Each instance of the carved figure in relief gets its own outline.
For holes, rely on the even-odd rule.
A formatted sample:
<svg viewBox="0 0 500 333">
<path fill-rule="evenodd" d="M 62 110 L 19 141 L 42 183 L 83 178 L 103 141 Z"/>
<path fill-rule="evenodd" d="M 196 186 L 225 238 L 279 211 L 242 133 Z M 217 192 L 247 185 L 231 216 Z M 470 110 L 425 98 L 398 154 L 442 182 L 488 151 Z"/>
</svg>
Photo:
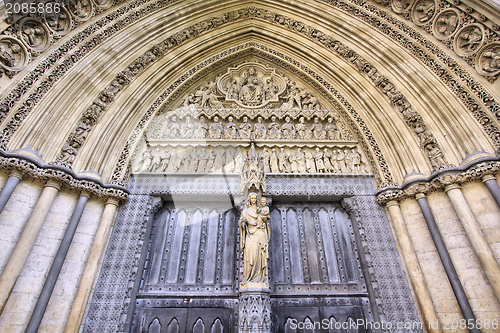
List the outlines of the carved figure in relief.
<svg viewBox="0 0 500 333">
<path fill-rule="evenodd" d="M 327 121 L 329 122 L 325 125 L 326 137 L 330 140 L 338 140 L 340 137 L 340 133 L 335 123 L 334 122 L 332 117 L 329 117 Z"/>
<path fill-rule="evenodd" d="M 216 155 L 213 167 L 214 172 L 218 173 L 222 172 L 223 168 L 225 164 L 225 151 L 221 150 Z"/>
<path fill-rule="evenodd" d="M 164 130 L 164 135 L 168 138 L 179 138 L 180 134 L 180 127 L 177 121 L 177 117 L 174 115 L 170 118 L 170 120 L 167 124 L 165 132 Z"/>
<path fill-rule="evenodd" d="M 315 160 L 316 168 L 318 173 L 325 173 L 326 171 L 323 158 L 323 152 L 317 147 L 315 150 L 314 158 Z"/>
<path fill-rule="evenodd" d="M 161 161 L 161 154 L 159 148 L 156 148 L 155 152 L 153 153 L 152 154 L 151 168 L 147 171 L 153 172 L 157 172 L 160 167 Z"/>
<path fill-rule="evenodd" d="M 258 201 L 256 193 L 250 193 L 248 197 L 246 205 L 242 212 L 239 222 L 240 236 L 240 247 L 242 255 L 243 269 L 242 285 L 249 283 L 259 283 L 267 285 L 268 281 L 268 247 L 270 235 L 270 218 L 268 209 L 264 206 L 258 207 Z"/>
<path fill-rule="evenodd" d="M 295 130 L 294 125 L 290 123 L 291 118 L 288 116 L 285 118 L 285 122 L 282 126 L 282 130 L 281 128 L 282 134 L 282 138 L 288 140 L 296 139 L 295 138 Z"/>
<path fill-rule="evenodd" d="M 199 156 L 196 149 L 193 149 L 190 153 L 190 161 L 188 169 L 188 172 L 193 173 L 195 173 L 198 169 L 199 160 Z"/>
<path fill-rule="evenodd" d="M 332 149 L 332 153 L 330 155 L 330 163 L 332 166 L 332 172 L 337 173 L 339 172 L 339 168 L 337 158 L 337 153 L 335 149 Z"/>
<path fill-rule="evenodd" d="M 436 31 L 440 34 L 445 37 L 447 36 L 451 36 L 455 31 L 458 25 L 458 16 L 455 12 L 451 11 L 441 15 L 436 21 Z"/>
<path fill-rule="evenodd" d="M 435 169 L 442 165 L 445 165 L 446 163 L 444 156 L 441 150 L 434 144 L 429 144 L 426 148 L 428 151 L 428 156 L 430 160 L 432 167 Z"/>
<path fill-rule="evenodd" d="M 170 159 L 170 153 L 168 149 L 166 149 L 161 155 L 160 171 L 163 172 L 164 172 L 167 170 Z"/>
<path fill-rule="evenodd" d="M 306 150 L 305 153 L 305 163 L 306 171 L 309 173 L 315 173 L 317 172 L 316 168 L 313 154 L 310 151 Z"/>
<path fill-rule="evenodd" d="M 433 0 L 427 1 L 423 0 L 422 3 L 418 4 L 415 8 L 416 16 L 419 22 L 423 23 L 428 21 L 433 17 L 435 9 L 435 4 Z"/>
<path fill-rule="evenodd" d="M 30 47 L 35 47 L 39 46 L 43 44 L 46 37 L 45 32 L 42 27 L 37 25 L 33 22 L 33 23 L 23 26 L 22 33 L 23 38 Z"/>
<path fill-rule="evenodd" d="M 78 137 L 85 138 L 92 127 L 91 124 L 91 120 L 87 118 L 83 118 L 81 122 L 79 122 L 75 130 L 75 136 Z"/>
<path fill-rule="evenodd" d="M 244 160 L 243 153 L 240 147 L 238 147 L 235 154 L 235 164 L 233 172 L 237 173 L 241 173 L 243 169 Z"/>
<path fill-rule="evenodd" d="M 71 1 L 69 2 L 70 6 L 71 9 L 76 16 L 81 17 L 85 17 L 89 15 L 91 6 L 89 0 L 74 0 L 76 1 Z"/>
<path fill-rule="evenodd" d="M 243 119 L 243 120 L 239 127 L 239 137 L 242 139 L 251 139 L 252 137 L 252 126 L 249 122 L 248 124 L 248 117 L 244 116 Z"/>
<path fill-rule="evenodd" d="M 224 168 L 226 173 L 231 173 L 234 171 L 235 165 L 234 155 L 230 149 L 227 149 L 225 153 L 226 158 L 225 160 L 225 164 Z"/>
<path fill-rule="evenodd" d="M 236 139 L 238 136 L 238 130 L 236 125 L 233 121 L 234 117 L 230 116 L 228 117 L 228 121 L 225 126 L 224 133 L 224 138 L 227 139 Z"/>
<path fill-rule="evenodd" d="M 347 169 L 345 159 L 345 155 L 341 149 L 339 149 L 337 153 L 337 160 L 340 173 L 347 173 Z"/>
<path fill-rule="evenodd" d="M 215 158 L 216 160 L 217 155 L 214 150 L 210 150 L 208 164 L 205 172 L 207 173 L 211 173 L 215 171 L 214 168 L 215 162 Z"/>
<path fill-rule="evenodd" d="M 240 96 L 240 101 L 245 104 L 258 104 L 262 102 L 263 98 L 263 87 L 261 82 L 257 75 L 257 71 L 256 71 L 255 67 L 251 66 L 244 74 L 244 76 L 239 96 Z"/>
<path fill-rule="evenodd" d="M 319 102 L 316 97 L 310 94 L 311 93 L 306 93 L 306 95 L 302 101 L 303 108 L 309 110 L 319 110 L 320 108 Z"/>
<path fill-rule="evenodd" d="M 257 119 L 257 122 L 254 127 L 255 131 L 255 139 L 265 139 L 267 135 L 267 130 L 266 125 L 261 121 L 263 121 L 262 117 L 259 116 Z"/>
<path fill-rule="evenodd" d="M 296 160 L 298 165 L 298 169 L 299 173 L 306 173 L 307 171 L 306 172 L 305 156 L 300 147 L 297 151 L 296 154 Z"/>
<path fill-rule="evenodd" d="M 270 153 L 269 153 L 267 148 L 263 148 L 263 150 L 260 157 L 261 157 L 261 161 L 264 169 L 264 172 L 267 173 L 271 172 L 270 167 Z"/>
<path fill-rule="evenodd" d="M 142 160 L 141 158 L 142 166 L 139 172 L 149 172 L 152 160 L 151 150 L 149 149 L 145 149 L 147 150 L 143 152 Z"/>
<path fill-rule="evenodd" d="M 221 123 L 219 122 L 219 118 L 220 117 L 216 116 L 213 118 L 213 122 L 210 124 L 209 129 L 209 138 L 212 139 L 221 139 L 223 134 L 223 127 Z"/>
<path fill-rule="evenodd" d="M 204 116 L 200 116 L 199 119 L 199 123 L 195 124 L 194 133 L 194 137 L 197 138 L 207 138 L 208 136 L 209 127 L 207 123 L 205 122 L 205 118 Z"/>
<path fill-rule="evenodd" d="M 178 171 L 180 169 L 182 160 L 178 155 L 175 149 L 173 149 L 171 153 L 169 165 L 167 169 L 167 173 L 174 173 Z"/>
<path fill-rule="evenodd" d="M 45 12 L 45 19 L 48 26 L 53 30 L 60 33 L 65 31 L 68 24 L 68 18 L 66 14 L 62 11 L 61 10 L 58 14 L 53 11 L 50 13 Z"/>
<path fill-rule="evenodd" d="M 190 151 L 188 151 L 183 155 L 182 160 L 182 162 L 180 170 L 180 172 L 185 173 L 186 173 L 190 172 L 189 168 L 190 168 L 192 156 Z"/>
<path fill-rule="evenodd" d="M 312 133 L 311 131 L 305 123 L 305 119 L 304 117 L 300 117 L 299 119 L 299 123 L 296 126 L 297 137 L 301 140 L 308 140 L 312 138 Z"/>
<path fill-rule="evenodd" d="M 16 58 L 11 50 L 7 45 L 1 44 L 0 45 L 0 60 L 8 67 L 14 67 L 16 64 Z"/>
<path fill-rule="evenodd" d="M 238 100 L 239 98 L 240 88 L 238 84 L 237 79 L 233 78 L 231 80 L 227 82 L 226 87 L 227 94 L 229 99 L 231 99 Z"/>
<path fill-rule="evenodd" d="M 481 42 L 482 38 L 482 33 L 481 29 L 475 26 L 473 26 L 461 33 L 459 37 L 458 44 L 459 48 L 467 52 L 467 53 L 471 53 L 475 51 L 478 47 Z"/>
<path fill-rule="evenodd" d="M 329 150 L 326 148 L 324 148 L 323 159 L 325 167 L 325 171 L 328 173 L 330 173 L 334 171 L 330 158 L 331 158 L 331 153 L 327 151 Z"/>
<path fill-rule="evenodd" d="M 278 93 L 279 89 L 278 85 L 276 84 L 272 78 L 268 78 L 265 83 L 264 88 L 264 90 L 265 100 L 269 100 L 271 99 Z"/>
<path fill-rule="evenodd" d="M 188 116 L 186 116 L 185 121 L 185 122 L 181 128 L 180 129 L 180 137 L 184 139 L 189 139 L 193 137 L 194 128 L 194 124 L 191 122 L 191 118 Z"/>
<path fill-rule="evenodd" d="M 292 150 L 288 156 L 288 159 L 290 167 L 290 172 L 293 173 L 298 173 L 299 171 L 298 159 L 297 158 L 296 152 Z"/>
<path fill-rule="evenodd" d="M 183 107 L 185 108 L 192 109 L 196 108 L 196 99 L 195 97 L 192 93 L 187 95 L 182 104 Z"/>
<path fill-rule="evenodd" d="M 283 147 L 281 149 L 280 147 L 280 152 L 277 157 L 278 157 L 278 163 L 279 171 L 282 173 L 289 173 L 290 171 L 290 169 L 288 159 L 288 155 L 285 151 Z"/>
<path fill-rule="evenodd" d="M 358 149 L 353 149 L 351 155 L 352 166 L 352 171 L 356 173 L 361 173 L 361 156 L 357 150 Z"/>
<path fill-rule="evenodd" d="M 311 131 L 313 135 L 313 138 L 317 140 L 324 140 L 326 136 L 326 132 L 323 128 L 323 126 L 319 123 L 319 119 L 320 118 L 316 117 L 314 118 L 314 122 L 311 127 Z"/>
<path fill-rule="evenodd" d="M 272 173 L 279 173 L 278 157 L 277 155 L 276 148 L 273 148 L 272 151 L 270 159 L 270 168 Z"/>
<path fill-rule="evenodd" d="M 279 124 L 275 121 L 277 120 L 275 116 L 272 116 L 271 118 L 271 122 L 268 127 L 268 135 L 269 139 L 280 139 L 281 137 L 281 133 Z"/>
<path fill-rule="evenodd" d="M 207 166 L 210 156 L 209 152 L 207 152 L 205 147 L 202 147 L 202 148 L 199 154 L 198 173 L 203 173 L 207 172 Z"/>
<path fill-rule="evenodd" d="M 345 161 L 347 172 L 351 172 L 353 170 L 352 157 L 349 150 L 348 152 L 347 148 L 346 150 L 344 150 Z"/>
<path fill-rule="evenodd" d="M 487 50 L 481 55 L 480 59 L 481 65 L 482 63 L 482 68 L 485 72 L 492 73 L 496 72 L 500 70 L 500 48 L 497 47 L 496 49 L 492 48 L 488 50 Z"/>
</svg>

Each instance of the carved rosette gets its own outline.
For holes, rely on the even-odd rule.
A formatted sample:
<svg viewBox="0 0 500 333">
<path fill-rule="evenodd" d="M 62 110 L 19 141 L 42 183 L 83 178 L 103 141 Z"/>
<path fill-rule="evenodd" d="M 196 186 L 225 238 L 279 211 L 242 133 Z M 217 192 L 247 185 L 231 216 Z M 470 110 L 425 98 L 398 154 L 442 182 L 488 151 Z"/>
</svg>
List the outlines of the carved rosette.
<svg viewBox="0 0 500 333">
<path fill-rule="evenodd" d="M 29 55 L 26 47 L 15 38 L 8 36 L 0 36 L 0 66 L 9 71 L 18 71 L 25 67 L 29 60 Z"/>
<path fill-rule="evenodd" d="M 485 33 L 483 25 L 479 24 L 471 24 L 465 26 L 459 30 L 455 37 L 453 46 L 455 51 L 458 55 L 464 57 L 473 54 L 480 49 L 484 42 L 485 37 Z"/>
<path fill-rule="evenodd" d="M 42 52 L 47 49 L 50 45 L 50 33 L 48 28 L 40 21 L 36 19 L 30 17 L 22 19 L 19 23 L 19 28 L 18 33 L 20 38 L 25 44 L 29 48 L 34 51 L 38 52 Z"/>
<path fill-rule="evenodd" d="M 259 292 L 257 291 L 248 292 L 250 291 L 240 292 L 239 301 L 239 332 L 246 333 L 265 333 L 270 332 L 271 326 L 271 310 L 269 293 L 264 291 Z"/>
<path fill-rule="evenodd" d="M 485 45 L 479 52 L 476 60 L 476 68 L 478 72 L 486 76 L 490 77 L 494 77 L 500 75 L 500 42 L 496 42 Z"/>
</svg>

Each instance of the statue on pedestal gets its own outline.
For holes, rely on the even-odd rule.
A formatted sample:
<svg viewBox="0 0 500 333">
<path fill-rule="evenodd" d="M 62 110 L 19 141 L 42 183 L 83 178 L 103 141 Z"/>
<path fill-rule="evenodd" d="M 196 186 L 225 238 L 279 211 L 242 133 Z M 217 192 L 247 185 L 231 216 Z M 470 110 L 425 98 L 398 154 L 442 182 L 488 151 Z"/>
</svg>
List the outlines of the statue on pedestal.
<svg viewBox="0 0 500 333">
<path fill-rule="evenodd" d="M 262 197 L 258 203 L 257 194 L 253 192 L 249 194 L 245 208 L 244 208 L 239 222 L 240 234 L 240 245 L 243 262 L 243 271 L 242 286 L 250 286 L 250 283 L 255 283 L 255 287 L 268 287 L 268 247 L 270 235 L 270 220 L 269 209 L 266 198 Z"/>
</svg>

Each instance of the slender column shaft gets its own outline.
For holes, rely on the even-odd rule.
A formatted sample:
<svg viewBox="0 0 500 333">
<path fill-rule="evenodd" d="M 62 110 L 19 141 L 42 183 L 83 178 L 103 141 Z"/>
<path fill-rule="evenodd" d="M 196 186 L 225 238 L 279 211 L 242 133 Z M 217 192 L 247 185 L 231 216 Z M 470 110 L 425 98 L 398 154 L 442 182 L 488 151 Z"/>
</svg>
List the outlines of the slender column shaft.
<svg viewBox="0 0 500 333">
<path fill-rule="evenodd" d="M 500 205 L 500 187 L 497 182 L 495 177 L 492 175 L 487 175 L 482 178 L 482 180 L 485 184 L 491 193 L 498 205 L 499 207 Z"/>
<path fill-rule="evenodd" d="M 421 209 L 440 257 L 446 273 L 462 313 L 467 322 L 472 321 L 475 326 L 476 319 L 464 290 L 447 249 L 429 206 L 426 198 L 424 194 L 417 194 L 417 200 Z M 468 330 L 473 333 L 479 333 L 481 332 L 478 328 L 473 328 Z"/>
<path fill-rule="evenodd" d="M 497 261 L 486 240 L 459 186 L 455 184 L 445 187 L 445 189 L 465 230 L 466 233 L 492 287 L 498 300 L 500 301 L 500 268 Z"/>
<path fill-rule="evenodd" d="M 403 216 L 398 203 L 395 201 L 389 201 L 386 206 L 392 219 L 402 252 L 410 277 L 410 279 L 415 291 L 416 298 L 424 317 L 424 324 L 429 333 L 442 332 L 438 325 L 434 326 L 438 321 L 429 291 L 426 284 L 413 246 L 407 230 Z"/>
<path fill-rule="evenodd" d="M 29 254 L 39 232 L 54 200 L 60 188 L 60 183 L 53 181 L 48 181 L 39 198 L 37 203 L 26 224 L 13 252 L 10 257 L 0 277 L 0 314 L 2 313 L 6 303 Z"/>
<path fill-rule="evenodd" d="M 89 197 L 88 193 L 82 193 L 78 201 L 61 243 L 50 270 L 28 325 L 26 331 L 36 333 L 38 330 L 40 324 L 56 283 L 70 246 L 80 220 Z"/>
<path fill-rule="evenodd" d="M 0 213 L 2 212 L 16 187 L 22 178 L 22 174 L 20 172 L 14 171 L 12 171 L 4 186 L 0 192 Z"/>
<path fill-rule="evenodd" d="M 106 204 L 100 223 L 96 232 L 84 270 L 80 282 L 64 332 L 69 333 L 78 332 L 81 323 L 92 286 L 98 270 L 101 265 L 102 260 L 113 224 L 114 224 L 116 214 L 119 202 L 114 199 L 109 199 Z"/>
</svg>

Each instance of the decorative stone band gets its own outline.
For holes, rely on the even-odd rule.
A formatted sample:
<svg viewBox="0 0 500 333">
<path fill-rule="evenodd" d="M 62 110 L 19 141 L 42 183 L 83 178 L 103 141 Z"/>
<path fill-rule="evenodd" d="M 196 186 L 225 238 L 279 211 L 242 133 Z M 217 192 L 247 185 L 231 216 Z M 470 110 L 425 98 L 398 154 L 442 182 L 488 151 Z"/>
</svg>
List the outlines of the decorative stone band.
<svg viewBox="0 0 500 333">
<path fill-rule="evenodd" d="M 489 175 L 495 176 L 500 170 L 500 156 L 484 156 L 473 160 L 467 159 L 458 167 L 449 167 L 441 169 L 428 176 L 414 172 L 408 175 L 402 185 L 398 186 L 389 186 L 381 188 L 377 191 L 377 202 L 381 205 L 385 205 L 390 201 L 400 201 L 407 198 L 414 198 L 416 194 L 421 193 L 427 194 L 437 190 L 444 189 L 450 185 L 461 184 L 477 180 L 482 181 L 487 180 Z"/>
<path fill-rule="evenodd" d="M 69 169 L 61 166 L 55 165 L 45 164 L 40 159 L 22 154 L 10 152 L 0 149 L 0 169 L 9 172 L 17 171 L 25 176 L 38 180 L 44 181 L 51 180 L 59 182 L 68 188 L 89 193 L 89 194 L 99 198 L 107 199 L 111 198 L 123 203 L 127 200 L 129 192 L 127 188 L 120 184 L 105 184 L 99 180 L 93 177 L 76 173 Z"/>
</svg>

